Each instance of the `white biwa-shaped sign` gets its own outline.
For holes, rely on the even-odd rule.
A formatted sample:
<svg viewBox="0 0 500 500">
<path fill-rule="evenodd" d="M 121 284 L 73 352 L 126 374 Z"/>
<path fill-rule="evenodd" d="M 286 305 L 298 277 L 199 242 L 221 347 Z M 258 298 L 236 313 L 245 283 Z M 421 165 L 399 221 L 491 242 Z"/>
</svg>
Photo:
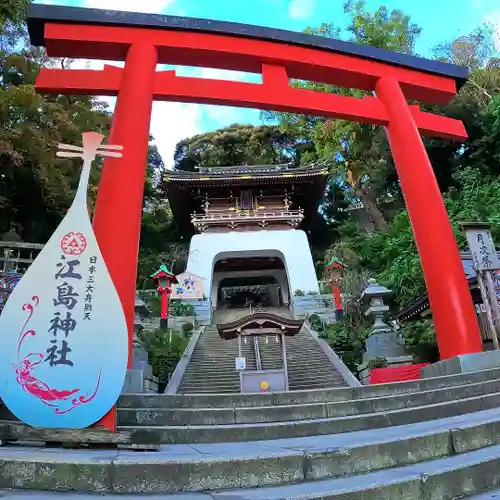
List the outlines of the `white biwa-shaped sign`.
<svg viewBox="0 0 500 500">
<path fill-rule="evenodd" d="M 126 375 L 128 354 L 128 335 L 126 321 L 121 303 L 102 256 L 90 221 L 87 202 L 88 185 L 92 162 L 97 155 L 121 157 L 121 146 L 101 146 L 104 135 L 90 132 L 83 134 L 83 147 L 60 144 L 57 156 L 83 159 L 83 166 L 76 196 L 66 216 L 13 291 L 0 317 L 0 397 L 15 416 L 31 426 L 51 428 L 85 428 L 100 420 L 116 402 L 122 389 Z"/>
</svg>

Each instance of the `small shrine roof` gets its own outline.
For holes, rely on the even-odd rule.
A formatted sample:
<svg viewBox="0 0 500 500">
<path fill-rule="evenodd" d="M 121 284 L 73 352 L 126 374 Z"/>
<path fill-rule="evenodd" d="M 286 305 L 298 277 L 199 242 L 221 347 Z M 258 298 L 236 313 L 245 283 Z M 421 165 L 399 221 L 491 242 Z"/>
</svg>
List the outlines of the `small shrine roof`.
<svg viewBox="0 0 500 500">
<path fill-rule="evenodd" d="M 268 312 L 254 312 L 231 322 L 223 324 L 217 324 L 217 328 L 221 337 L 227 340 L 234 339 L 241 335 L 270 335 L 283 334 L 289 336 L 293 336 L 298 334 L 303 325 L 304 320 L 298 320 Z"/>
<path fill-rule="evenodd" d="M 160 268 L 154 273 L 150 276 L 153 279 L 161 278 L 164 277 L 170 279 L 173 283 L 177 283 L 177 279 L 175 275 L 171 272 L 170 271 L 165 264 L 161 264 Z"/>
</svg>

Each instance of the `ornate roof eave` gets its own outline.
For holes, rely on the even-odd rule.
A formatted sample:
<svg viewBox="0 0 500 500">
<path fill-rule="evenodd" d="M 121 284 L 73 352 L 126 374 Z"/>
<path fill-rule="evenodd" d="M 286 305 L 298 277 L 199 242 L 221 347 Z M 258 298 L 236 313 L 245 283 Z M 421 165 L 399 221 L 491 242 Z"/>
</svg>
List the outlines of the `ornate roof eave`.
<svg viewBox="0 0 500 500">
<path fill-rule="evenodd" d="M 164 183 L 169 184 L 180 184 L 189 185 L 196 187 L 206 185 L 254 183 L 269 183 L 278 182 L 283 183 L 309 181 L 313 178 L 322 178 L 326 179 L 329 174 L 328 168 L 322 167 L 310 167 L 306 168 L 297 168 L 271 172 L 243 172 L 240 174 L 233 173 L 227 174 L 219 173 L 215 174 L 174 171 L 165 172 Z"/>
<path fill-rule="evenodd" d="M 289 336 L 293 336 L 298 334 L 303 325 L 304 320 L 297 320 L 267 312 L 255 312 L 231 322 L 223 324 L 217 324 L 217 328 L 220 336 L 224 339 L 229 340 L 245 334 L 259 335 L 259 330 L 261 335 L 272 335 L 280 333 Z"/>
</svg>

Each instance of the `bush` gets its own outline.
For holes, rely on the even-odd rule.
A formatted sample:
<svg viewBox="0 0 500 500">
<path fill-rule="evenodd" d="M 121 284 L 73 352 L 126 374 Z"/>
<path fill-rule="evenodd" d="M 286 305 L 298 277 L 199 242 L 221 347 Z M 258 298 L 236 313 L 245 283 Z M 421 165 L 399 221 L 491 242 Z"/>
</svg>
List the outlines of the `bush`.
<svg viewBox="0 0 500 500">
<path fill-rule="evenodd" d="M 299 289 L 297 289 L 296 291 L 295 289 L 294 296 L 305 296 L 305 294 L 303 290 Z"/>
<path fill-rule="evenodd" d="M 439 361 L 439 352 L 435 336 L 435 332 L 433 323 L 431 319 L 422 319 L 424 320 L 409 321 L 402 326 L 405 345 L 405 349 L 415 357 L 415 361 L 419 363 L 427 362 L 432 363 Z"/>
<path fill-rule="evenodd" d="M 381 357 L 377 357 L 368 361 L 367 366 L 369 370 L 380 368 L 387 368 L 388 366 L 388 362 L 386 358 Z"/>
<path fill-rule="evenodd" d="M 347 319 L 344 316 L 344 320 L 327 326 L 321 331 L 319 331 L 319 337 L 325 340 L 353 373 L 357 373 L 357 366 L 362 362 L 362 355 L 365 345 L 365 341 L 369 333 L 369 328 L 363 327 L 354 328 L 349 324 Z"/>
<path fill-rule="evenodd" d="M 194 328 L 194 327 L 193 323 L 189 322 L 186 322 L 182 325 L 181 329 L 184 335 L 185 336 L 189 336 L 192 332 Z"/>
<path fill-rule="evenodd" d="M 310 326 L 319 334 L 320 338 L 323 332 L 324 333 L 326 325 L 325 324 L 323 320 L 316 314 L 311 314 L 308 319 Z"/>
<path fill-rule="evenodd" d="M 179 300 L 175 299 L 170 301 L 169 306 L 169 316 L 196 316 L 195 308 L 191 304 L 187 304 Z"/>
<path fill-rule="evenodd" d="M 168 381 L 169 376 L 173 373 L 187 346 L 189 341 L 185 336 L 177 334 L 171 330 L 143 330 L 139 335 L 144 347 L 148 353 L 149 362 L 153 368 L 153 374 L 158 377 L 163 384 Z"/>
</svg>

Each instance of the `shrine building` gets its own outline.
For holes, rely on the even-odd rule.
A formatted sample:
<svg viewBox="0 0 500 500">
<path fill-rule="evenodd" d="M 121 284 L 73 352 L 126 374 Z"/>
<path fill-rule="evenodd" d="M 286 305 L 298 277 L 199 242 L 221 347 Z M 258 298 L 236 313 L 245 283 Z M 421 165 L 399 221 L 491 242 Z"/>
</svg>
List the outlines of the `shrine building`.
<svg viewBox="0 0 500 500">
<path fill-rule="evenodd" d="M 233 307 L 243 307 L 243 298 L 238 296 L 238 289 L 250 289 L 265 286 L 264 306 L 289 306 L 296 291 L 318 293 L 318 281 L 307 236 L 308 228 L 314 223 L 320 201 L 324 192 L 329 171 L 323 167 L 292 167 L 288 165 L 267 165 L 263 166 L 246 166 L 201 168 L 196 172 L 176 170 L 170 171 L 165 176 L 166 189 L 173 214 L 183 234 L 187 236 L 192 235 L 186 271 L 204 278 L 204 295 L 211 300 L 212 308 L 219 308 L 231 298 Z M 229 288 L 233 293 L 228 295 Z"/>
</svg>

